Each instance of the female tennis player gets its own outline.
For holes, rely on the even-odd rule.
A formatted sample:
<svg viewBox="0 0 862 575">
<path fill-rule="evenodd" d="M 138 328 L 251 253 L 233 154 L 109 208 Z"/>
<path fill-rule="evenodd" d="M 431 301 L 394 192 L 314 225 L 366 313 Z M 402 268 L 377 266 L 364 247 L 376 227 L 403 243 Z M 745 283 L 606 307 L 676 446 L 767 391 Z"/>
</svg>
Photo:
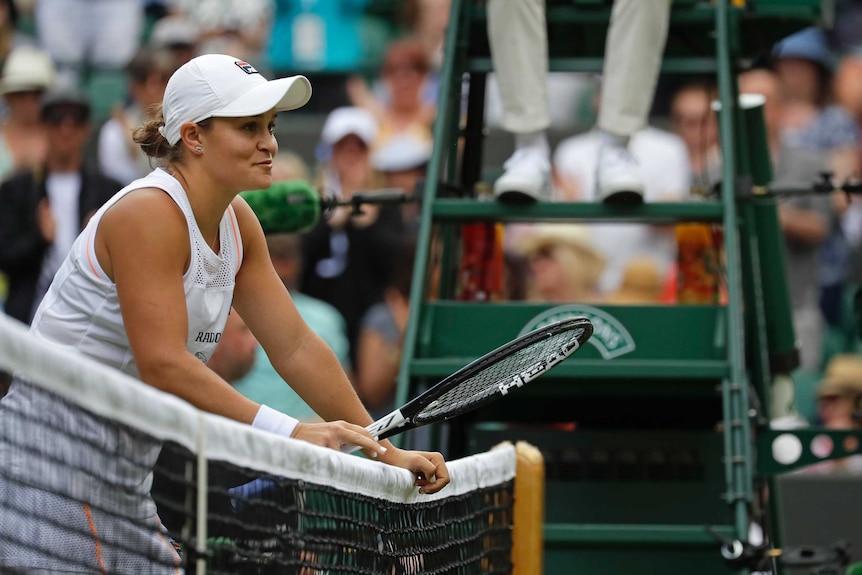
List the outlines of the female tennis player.
<svg viewBox="0 0 862 575">
<path fill-rule="evenodd" d="M 249 64 L 229 55 L 200 55 L 177 70 L 168 83 L 160 111 L 136 130 L 135 139 L 147 154 L 161 163 L 152 173 L 121 190 L 94 215 L 77 240 L 36 313 L 30 329 L 38 335 L 121 370 L 208 411 L 273 432 L 335 449 L 357 444 L 369 457 L 413 471 L 421 493 L 436 493 L 450 481 L 444 458 L 438 453 L 403 451 L 386 441 L 375 441 L 363 427 L 373 423 L 331 350 L 302 320 L 271 263 L 261 226 L 239 191 L 268 188 L 277 144 L 273 133 L 277 112 L 299 108 L 309 100 L 312 90 L 306 77 L 298 76 L 268 81 Z M 206 366 L 225 324 L 232 304 L 263 346 L 278 372 L 327 423 L 303 423 L 244 397 Z M 67 425 L 87 425 L 90 434 L 107 437 L 114 433 L 96 419 L 84 422 L 79 414 L 57 413 L 69 409 L 33 386 L 15 383 L 0 404 L 0 420 L 7 413 L 25 413 Z M 4 541 L 3 531 L 17 527 L 6 521 L 0 529 L 0 567 L 76 571 L 49 557 L 32 557 L 32 551 Z M 133 548 L 159 547 L 155 532 L 112 533 Z M 159 450 L 149 442 L 125 436 L 139 460 L 152 467 Z M 125 484 L 144 491 L 150 484 L 128 469 Z M 86 507 L 59 519 L 94 523 Z M 6 484 L 6 495 L 26 498 L 39 496 Z M 152 509 L 122 510 L 140 517 L 156 511 L 150 498 L 145 498 Z M 79 542 L 72 545 L 82 554 L 90 553 L 93 543 Z M 8 453 L 3 461 L 26 470 L 26 454 L 20 454 L 21 461 L 10 462 Z M 105 569 L 104 549 L 93 571 Z M 135 573 L 134 566 L 124 565 L 120 572 Z M 88 563 L 96 561 L 83 556 L 76 559 Z M 50 529 L 38 536 L 51 537 Z"/>
</svg>

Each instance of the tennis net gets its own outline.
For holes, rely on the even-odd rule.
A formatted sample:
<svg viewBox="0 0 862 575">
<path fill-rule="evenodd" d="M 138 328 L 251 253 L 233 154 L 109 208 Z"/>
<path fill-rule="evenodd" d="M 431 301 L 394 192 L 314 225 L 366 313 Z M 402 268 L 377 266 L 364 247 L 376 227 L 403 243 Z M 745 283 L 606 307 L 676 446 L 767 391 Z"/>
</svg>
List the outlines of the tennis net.
<svg viewBox="0 0 862 575">
<path fill-rule="evenodd" d="M 510 573 L 516 452 L 510 445 L 448 463 L 453 482 L 436 495 L 418 494 L 409 471 L 270 434 L 196 409 L 177 398 L 63 348 L 34 337 L 24 326 L 0 314 L 0 370 L 15 374 L 9 394 L 0 401 L 0 573 L 235 574 L 294 574 L 302 575 L 377 574 L 393 575 Z"/>
</svg>

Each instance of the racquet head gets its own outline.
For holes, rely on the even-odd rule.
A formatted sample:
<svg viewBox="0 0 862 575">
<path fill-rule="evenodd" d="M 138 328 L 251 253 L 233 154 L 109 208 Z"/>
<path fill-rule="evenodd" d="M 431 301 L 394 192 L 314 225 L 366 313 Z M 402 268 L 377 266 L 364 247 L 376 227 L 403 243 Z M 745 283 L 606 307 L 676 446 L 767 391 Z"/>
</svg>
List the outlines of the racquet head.
<svg viewBox="0 0 862 575">
<path fill-rule="evenodd" d="M 500 397 L 546 373 L 567 358 L 584 344 L 593 333 L 593 326 L 587 318 L 575 317 L 559 321 L 534 330 L 484 355 L 446 378 L 425 393 L 402 408 L 402 412 L 411 412 L 410 419 L 415 426 L 447 420 L 473 410 Z"/>
</svg>

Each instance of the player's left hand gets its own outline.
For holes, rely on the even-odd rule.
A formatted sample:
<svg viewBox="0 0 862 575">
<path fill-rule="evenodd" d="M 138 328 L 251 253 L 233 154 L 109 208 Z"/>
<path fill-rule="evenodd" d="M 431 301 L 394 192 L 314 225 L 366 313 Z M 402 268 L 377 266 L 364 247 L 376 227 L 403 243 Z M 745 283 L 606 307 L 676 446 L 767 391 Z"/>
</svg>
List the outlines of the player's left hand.
<svg viewBox="0 0 862 575">
<path fill-rule="evenodd" d="M 438 492 L 450 482 L 450 477 L 443 455 L 437 452 L 409 451 L 399 449 L 386 442 L 387 452 L 380 458 L 383 462 L 410 470 L 415 479 L 414 484 L 419 487 L 419 492 L 429 494 Z"/>
</svg>

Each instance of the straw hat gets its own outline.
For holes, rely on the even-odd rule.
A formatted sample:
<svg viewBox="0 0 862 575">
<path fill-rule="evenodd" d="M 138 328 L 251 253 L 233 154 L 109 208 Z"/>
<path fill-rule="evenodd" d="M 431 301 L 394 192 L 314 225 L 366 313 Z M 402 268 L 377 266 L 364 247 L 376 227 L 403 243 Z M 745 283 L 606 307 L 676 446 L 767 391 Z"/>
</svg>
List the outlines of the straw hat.
<svg viewBox="0 0 862 575">
<path fill-rule="evenodd" d="M 581 270 L 585 276 L 597 280 L 605 269 L 606 261 L 603 255 L 595 249 L 589 229 L 583 225 L 573 224 L 563 224 L 542 223 L 533 225 L 530 229 L 526 230 L 516 245 L 516 250 L 529 259 L 543 252 L 549 253 L 556 248 L 564 248 L 572 250 L 581 255 L 586 269 Z"/>
<path fill-rule="evenodd" d="M 828 364 L 823 378 L 818 385 L 817 392 L 817 397 L 842 396 L 854 396 L 862 392 L 862 357 L 852 354 L 839 354 L 832 357 Z"/>
<path fill-rule="evenodd" d="M 33 46 L 23 45 L 14 49 L 9 55 L 5 61 L 0 79 L 0 94 L 38 90 L 47 90 L 53 86 L 55 79 L 55 68 L 52 60 L 47 53 Z"/>
<path fill-rule="evenodd" d="M 658 263 L 652 258 L 645 256 L 641 257 L 634 257 L 627 262 L 623 270 L 620 286 L 615 292 L 610 293 L 607 297 L 608 303 L 628 304 L 653 303 L 659 300 L 663 286 L 663 277 Z"/>
</svg>

